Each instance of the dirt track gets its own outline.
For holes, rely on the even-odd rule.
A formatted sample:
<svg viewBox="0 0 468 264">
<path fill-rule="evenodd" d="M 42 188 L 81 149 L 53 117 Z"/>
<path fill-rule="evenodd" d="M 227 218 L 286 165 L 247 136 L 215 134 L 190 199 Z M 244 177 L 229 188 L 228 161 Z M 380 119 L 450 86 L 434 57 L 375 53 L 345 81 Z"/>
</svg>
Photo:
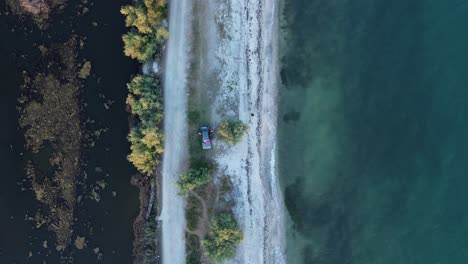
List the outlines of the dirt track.
<svg viewBox="0 0 468 264">
<path fill-rule="evenodd" d="M 187 53 L 187 40 L 189 33 L 189 28 L 190 0 L 170 1 L 170 14 L 169 29 L 170 35 L 167 47 L 167 56 L 165 68 L 164 98 L 165 108 L 165 117 L 164 126 L 166 137 L 162 176 L 162 210 L 160 219 L 162 222 L 162 259 L 164 264 L 181 264 L 185 263 L 185 218 L 183 197 L 179 196 L 176 184 L 179 176 L 184 169 L 187 159 L 187 118 L 186 114 L 187 100 L 186 87 Z"/>
</svg>

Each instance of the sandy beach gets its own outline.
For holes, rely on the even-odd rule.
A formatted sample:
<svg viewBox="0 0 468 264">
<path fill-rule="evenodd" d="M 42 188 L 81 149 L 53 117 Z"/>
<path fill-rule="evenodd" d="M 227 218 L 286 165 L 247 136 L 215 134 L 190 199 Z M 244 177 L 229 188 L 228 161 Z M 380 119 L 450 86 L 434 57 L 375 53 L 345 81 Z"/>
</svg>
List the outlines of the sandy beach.
<svg viewBox="0 0 468 264">
<path fill-rule="evenodd" d="M 216 100 L 218 109 L 212 114 L 216 123 L 222 118 L 237 117 L 248 125 L 249 129 L 243 141 L 232 148 L 216 142 L 222 146 L 216 158 L 219 165 L 234 180 L 236 204 L 235 212 L 244 232 L 244 239 L 239 246 L 236 257 L 226 263 L 284 263 L 283 207 L 281 194 L 277 180 L 276 169 L 276 132 L 278 57 L 277 45 L 278 9 L 276 1 L 259 1 L 235 2 L 220 5 L 218 12 L 218 21 L 224 24 L 226 34 L 222 39 L 217 51 L 217 58 L 221 61 L 220 78 L 221 85 Z M 227 112 L 226 106 L 231 106 Z"/>
</svg>

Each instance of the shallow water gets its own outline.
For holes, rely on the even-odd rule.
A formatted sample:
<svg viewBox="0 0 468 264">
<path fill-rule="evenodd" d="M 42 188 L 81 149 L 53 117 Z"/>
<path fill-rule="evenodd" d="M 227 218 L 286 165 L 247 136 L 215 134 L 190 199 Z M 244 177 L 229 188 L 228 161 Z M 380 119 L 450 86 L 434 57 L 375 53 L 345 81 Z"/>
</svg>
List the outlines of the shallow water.
<svg viewBox="0 0 468 264">
<path fill-rule="evenodd" d="M 63 41 L 69 37 L 71 30 L 87 38 L 80 57 L 91 61 L 92 66 L 91 75 L 84 83 L 82 101 L 88 106 L 84 109 L 83 117 L 92 119 L 96 122 L 87 128 L 91 129 L 108 128 L 108 132 L 102 134 L 94 148 L 85 151 L 85 160 L 88 165 L 85 169 L 87 175 L 86 186 L 95 186 L 96 180 L 105 180 L 108 186 L 100 193 L 101 199 L 100 203 L 84 198 L 75 212 L 77 219 L 75 225 L 73 239 L 78 235 L 86 237 L 87 247 L 82 251 L 75 250 L 75 263 L 97 263 L 97 255 L 92 250 L 98 247 L 103 256 L 99 263 L 131 263 L 132 259 L 133 219 L 138 211 L 137 189 L 130 185 L 130 178 L 136 171 L 126 159 L 130 147 L 126 139 L 128 131 L 128 114 L 125 110 L 126 84 L 130 79 L 130 75 L 137 72 L 138 64 L 123 55 L 121 35 L 126 32 L 123 18 L 119 12 L 120 7 L 124 2 L 95 1 L 88 14 L 82 17 L 76 16 L 76 7 L 79 2 L 70 0 L 65 13 L 52 18 L 50 28 L 45 32 L 41 32 L 27 20 L 22 21 L 11 15 L 1 14 L 0 19 L 0 32 L 2 36 L 0 43 L 0 75 L 1 79 L 0 114 L 2 122 L 0 133 L 0 163 L 2 179 L 0 189 L 0 263 L 59 263 L 53 245 L 53 236 L 43 228 L 39 230 L 34 229 L 32 223 L 24 220 L 25 215 L 33 215 L 38 206 L 32 191 L 21 191 L 21 185 L 16 184 L 26 178 L 23 167 L 26 158 L 32 155 L 23 149 L 23 134 L 18 128 L 16 105 L 22 80 L 20 72 L 24 69 L 32 70 L 34 60 L 39 58 L 39 52 L 34 43 L 40 44 Z M 108 111 L 103 105 L 110 100 L 114 102 Z M 43 249 L 42 244 L 43 240 L 48 240 L 49 249 Z M 0 11 L 6 10 L 3 1 L 0 5 Z M 28 259 L 29 250 L 34 254 Z M 93 26 L 92 22 L 98 22 L 97 26 Z M 83 181 L 83 174 L 78 178 Z M 90 192 L 79 194 L 85 196 Z"/>
<path fill-rule="evenodd" d="M 468 36 L 462 29 L 468 27 L 468 2 L 419 0 L 411 1 L 365 1 L 285 0 L 284 14 L 286 21 L 283 32 L 287 37 L 284 45 L 281 77 L 284 84 L 280 91 L 279 146 L 280 175 L 289 216 L 287 253 L 289 263 L 385 264 L 390 263 L 465 263 L 468 258 L 468 207 L 464 201 L 468 198 L 465 188 L 468 183 L 467 122 L 468 76 L 465 72 L 468 65 Z"/>
</svg>

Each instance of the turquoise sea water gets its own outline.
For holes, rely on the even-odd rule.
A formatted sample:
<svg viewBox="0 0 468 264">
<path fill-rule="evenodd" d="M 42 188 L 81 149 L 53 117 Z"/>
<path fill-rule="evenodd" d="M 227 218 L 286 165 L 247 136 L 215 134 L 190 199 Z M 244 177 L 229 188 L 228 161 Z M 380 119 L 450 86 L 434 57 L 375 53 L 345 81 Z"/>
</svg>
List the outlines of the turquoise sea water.
<svg viewBox="0 0 468 264">
<path fill-rule="evenodd" d="M 468 0 L 390 0 L 284 0 L 284 22 L 282 28 L 284 36 L 281 78 L 284 85 L 280 90 L 279 141 L 280 176 L 289 217 L 287 233 L 288 263 L 337 264 L 468 264 L 468 32 Z"/>
</svg>

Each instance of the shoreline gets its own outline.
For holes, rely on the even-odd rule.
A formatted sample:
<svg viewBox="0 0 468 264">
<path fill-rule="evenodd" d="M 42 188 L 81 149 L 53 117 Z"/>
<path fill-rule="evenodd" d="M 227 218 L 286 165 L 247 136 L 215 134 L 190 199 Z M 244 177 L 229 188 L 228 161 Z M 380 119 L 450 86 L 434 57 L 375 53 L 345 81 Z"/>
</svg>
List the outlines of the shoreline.
<svg viewBox="0 0 468 264">
<path fill-rule="evenodd" d="M 249 129 L 245 137 L 238 145 L 229 148 L 220 142 L 214 141 L 224 149 L 215 159 L 221 168 L 226 170 L 233 180 L 236 201 L 235 214 L 241 225 L 245 235 L 244 239 L 240 244 L 235 258 L 227 263 L 285 263 L 285 246 L 284 207 L 276 166 L 276 143 L 278 76 L 278 15 L 279 7 L 277 1 L 265 1 L 259 0 L 247 5 L 232 3 L 229 13 L 220 14 L 223 16 L 223 23 L 227 24 L 228 36 L 221 41 L 221 45 L 217 53 L 221 63 L 221 89 L 216 101 L 218 106 L 223 105 L 233 99 L 238 99 L 238 109 L 230 109 L 238 115 L 240 120 L 249 125 Z M 214 119 L 218 124 L 220 115 L 233 115 L 222 113 L 213 113 Z M 238 90 L 230 88 L 232 84 L 237 84 Z"/>
<path fill-rule="evenodd" d="M 165 110 L 164 127 L 167 136 L 163 161 L 162 186 L 162 211 L 159 218 L 162 224 L 162 255 L 163 263 L 185 263 L 186 246 L 184 237 L 185 229 L 185 198 L 178 195 L 176 183 L 180 174 L 187 169 L 188 151 L 183 142 L 188 142 L 187 95 L 190 86 L 187 81 L 192 81 L 191 61 L 195 60 L 202 66 L 198 73 L 195 86 L 204 97 L 197 99 L 209 105 L 206 117 L 214 128 L 224 119 L 239 119 L 250 127 L 242 141 L 235 145 L 230 146 L 215 138 L 213 140 L 214 148 L 209 155 L 218 165 L 215 174 L 229 176 L 233 184 L 233 192 L 231 196 L 235 202 L 233 211 L 244 234 L 244 240 L 239 244 L 235 257 L 223 263 L 257 263 L 280 264 L 285 263 L 285 251 L 284 206 L 276 167 L 278 68 L 278 15 L 279 7 L 277 1 L 256 0 L 251 3 L 223 2 L 210 2 L 209 8 L 192 13 L 192 5 L 186 1 L 170 3 L 169 30 L 171 34 L 168 44 L 164 74 L 165 78 Z M 193 44 L 185 45 L 196 33 L 201 33 L 202 45 L 197 49 L 202 49 L 199 54 L 187 54 Z M 205 18 L 198 22 L 199 30 L 191 33 L 192 19 L 174 21 L 185 14 Z"/>
</svg>

